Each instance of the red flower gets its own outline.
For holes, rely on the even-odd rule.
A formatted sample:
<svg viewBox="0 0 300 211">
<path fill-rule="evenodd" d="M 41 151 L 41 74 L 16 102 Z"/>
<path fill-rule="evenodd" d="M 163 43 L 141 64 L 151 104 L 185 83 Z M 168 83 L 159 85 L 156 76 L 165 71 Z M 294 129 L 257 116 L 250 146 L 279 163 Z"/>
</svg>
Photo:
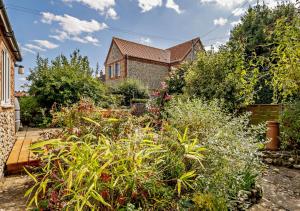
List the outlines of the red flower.
<svg viewBox="0 0 300 211">
<path fill-rule="evenodd" d="M 102 173 L 100 177 L 103 182 L 109 182 L 111 180 L 111 176 L 110 175 L 106 173 Z"/>
<path fill-rule="evenodd" d="M 100 195 L 104 198 L 102 199 L 106 199 L 105 200 L 109 198 L 109 191 L 108 190 L 104 190 L 100 192 Z"/>
<path fill-rule="evenodd" d="M 135 190 L 133 193 L 132 191 L 131 198 L 135 200 L 136 200 L 138 195 L 138 194 Z"/>
<path fill-rule="evenodd" d="M 124 205 L 126 202 L 126 198 L 122 196 L 118 197 L 117 201 L 120 205 Z"/>
<path fill-rule="evenodd" d="M 55 205 L 58 201 L 58 193 L 56 191 L 53 191 L 52 190 L 50 199 Z"/>
</svg>

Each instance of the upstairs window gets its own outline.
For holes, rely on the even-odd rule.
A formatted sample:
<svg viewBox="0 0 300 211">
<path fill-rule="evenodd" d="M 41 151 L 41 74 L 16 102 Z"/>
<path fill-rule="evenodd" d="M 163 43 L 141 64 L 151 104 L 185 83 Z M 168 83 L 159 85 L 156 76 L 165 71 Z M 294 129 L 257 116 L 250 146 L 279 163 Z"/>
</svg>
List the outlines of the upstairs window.
<svg viewBox="0 0 300 211">
<path fill-rule="evenodd" d="M 120 64 L 118 63 L 116 63 L 115 66 L 115 75 L 119 77 L 121 76 L 120 68 Z"/>
<path fill-rule="evenodd" d="M 2 67 L 1 82 L 1 105 L 10 105 L 11 103 L 11 98 L 10 94 L 11 90 L 11 85 L 10 66 L 10 62 L 9 55 L 7 51 L 8 50 L 2 50 Z"/>
</svg>

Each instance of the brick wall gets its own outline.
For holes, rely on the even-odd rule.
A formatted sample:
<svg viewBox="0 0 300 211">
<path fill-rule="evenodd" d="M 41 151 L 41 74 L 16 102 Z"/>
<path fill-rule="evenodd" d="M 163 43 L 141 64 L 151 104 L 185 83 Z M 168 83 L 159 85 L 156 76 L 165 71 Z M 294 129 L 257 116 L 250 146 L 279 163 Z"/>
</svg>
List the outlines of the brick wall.
<svg viewBox="0 0 300 211">
<path fill-rule="evenodd" d="M 283 105 L 279 104 L 277 105 L 267 104 L 258 104 L 254 105 L 251 105 L 246 108 L 246 111 L 251 112 L 251 117 L 250 119 L 252 124 L 257 124 L 264 123 L 267 121 L 279 121 L 279 119 L 283 109 Z"/>
<path fill-rule="evenodd" d="M 3 38 L 3 35 L 0 31 L 0 55 L 1 55 L 2 50 L 5 46 L 6 48 L 10 54 L 11 68 L 11 90 L 10 88 L 11 94 L 11 107 L 5 108 L 0 105 L 0 179 L 3 175 L 4 167 L 9 154 L 10 153 L 15 141 L 15 118 L 14 97 L 14 65 L 15 61 L 10 49 L 6 46 L 8 46 L 6 42 Z M 2 79 L 2 58 L 0 57 L 0 97 L 1 99 Z"/>
</svg>

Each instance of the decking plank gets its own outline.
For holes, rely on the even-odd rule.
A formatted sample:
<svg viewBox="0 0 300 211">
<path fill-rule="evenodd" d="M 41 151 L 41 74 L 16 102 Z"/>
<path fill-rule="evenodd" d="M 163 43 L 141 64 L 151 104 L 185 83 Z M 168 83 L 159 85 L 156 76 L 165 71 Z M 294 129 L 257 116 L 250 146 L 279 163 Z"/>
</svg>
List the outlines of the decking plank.
<svg viewBox="0 0 300 211">
<path fill-rule="evenodd" d="M 19 158 L 20 151 L 21 151 L 24 139 L 25 138 L 17 138 L 17 139 L 11 152 L 7 161 L 7 164 L 17 163 L 17 162 Z"/>
<path fill-rule="evenodd" d="M 18 164 L 27 164 L 29 160 L 29 154 L 31 142 L 33 140 L 26 138 L 25 139 L 23 143 L 22 148 L 20 152 L 20 155 L 18 160 Z"/>
</svg>

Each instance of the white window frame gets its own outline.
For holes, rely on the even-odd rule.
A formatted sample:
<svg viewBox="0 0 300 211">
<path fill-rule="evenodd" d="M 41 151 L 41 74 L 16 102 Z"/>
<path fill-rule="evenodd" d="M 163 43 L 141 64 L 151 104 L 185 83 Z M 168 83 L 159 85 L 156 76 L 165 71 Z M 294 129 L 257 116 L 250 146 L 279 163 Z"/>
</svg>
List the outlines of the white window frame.
<svg viewBox="0 0 300 211">
<path fill-rule="evenodd" d="M 116 76 L 120 77 L 121 76 L 120 63 L 118 62 L 116 63 L 115 64 L 115 68 Z"/>
<path fill-rule="evenodd" d="M 9 54 L 7 50 L 7 49 L 4 48 L 1 52 L 2 65 L 1 67 L 2 71 L 1 78 L 1 106 L 5 107 L 6 106 L 11 106 L 11 67 Z"/>
</svg>

